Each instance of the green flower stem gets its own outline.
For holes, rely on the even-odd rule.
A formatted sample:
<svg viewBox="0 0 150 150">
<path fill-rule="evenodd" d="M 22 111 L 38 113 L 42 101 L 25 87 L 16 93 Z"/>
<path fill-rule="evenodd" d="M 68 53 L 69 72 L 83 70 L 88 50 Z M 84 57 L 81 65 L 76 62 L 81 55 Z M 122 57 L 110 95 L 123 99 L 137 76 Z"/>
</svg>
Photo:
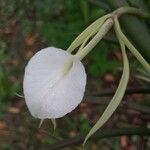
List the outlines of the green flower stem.
<svg viewBox="0 0 150 150">
<path fill-rule="evenodd" d="M 134 13 L 133 15 L 122 15 L 124 16 L 120 18 L 121 24 L 126 32 L 130 40 L 131 39 L 132 39 L 132 43 L 137 47 L 139 48 L 139 51 L 146 60 L 150 63 L 150 43 L 149 45 L 150 37 L 149 27 L 148 25 L 142 18 L 142 21 L 139 17 L 138 19 L 138 15 L 134 16 L 133 17 Z M 120 7 L 125 6 L 129 6 L 128 3 L 129 0 L 106 0 L 105 3 L 113 10 L 114 10 Z M 144 6 L 145 1 L 143 0 L 130 0 L 136 3 L 136 7 L 141 9 L 141 11 L 145 12 L 145 11 L 150 14 L 149 11 L 148 12 L 145 8 L 146 3 Z"/>
<path fill-rule="evenodd" d="M 80 51 L 75 55 L 81 60 L 92 50 L 103 37 L 105 34 L 106 36 L 106 34 L 112 26 L 113 24 L 113 18 L 108 18 L 110 19 L 107 19 L 101 27 L 99 31 L 97 33 L 92 39 L 82 50 L 83 51 Z"/>
<path fill-rule="evenodd" d="M 128 48 L 132 53 L 138 60 L 149 73 L 150 73 L 150 65 L 148 63 L 142 56 L 138 51 L 131 43 L 126 37 L 121 30 L 119 22 L 116 16 L 115 18 L 115 23 L 116 29 L 118 33 L 119 38 L 122 39 L 122 40 Z"/>
<path fill-rule="evenodd" d="M 91 140 L 97 140 L 95 139 L 99 140 L 105 138 L 117 137 L 122 136 L 130 136 L 134 135 L 143 136 L 149 136 L 150 134 L 150 129 L 146 128 L 135 128 L 131 127 L 133 128 L 129 128 L 115 129 L 108 129 L 102 130 L 99 132 L 95 134 L 91 137 Z M 48 149 L 53 150 L 59 150 L 67 147 L 71 148 L 71 146 L 75 146 L 76 144 L 76 146 L 84 141 L 85 136 L 83 135 L 82 135 L 72 138 L 64 140 L 58 142 L 48 146 Z"/>
<path fill-rule="evenodd" d="M 145 13 L 141 10 L 137 8 L 129 7 L 121 7 L 116 10 L 111 13 L 115 15 L 118 17 L 119 17 L 124 14 L 132 14 L 140 16 L 146 18 L 150 18 L 150 14 L 149 13 Z"/>
</svg>

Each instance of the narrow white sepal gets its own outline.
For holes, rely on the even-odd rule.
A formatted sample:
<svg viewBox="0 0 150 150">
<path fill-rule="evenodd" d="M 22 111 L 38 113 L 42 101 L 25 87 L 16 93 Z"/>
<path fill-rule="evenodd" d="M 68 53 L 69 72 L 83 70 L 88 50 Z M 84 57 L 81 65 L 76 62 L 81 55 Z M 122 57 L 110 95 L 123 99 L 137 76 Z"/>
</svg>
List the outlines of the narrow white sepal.
<svg viewBox="0 0 150 150">
<path fill-rule="evenodd" d="M 44 119 L 41 119 L 39 124 L 39 128 L 40 128 L 44 121 Z"/>
<path fill-rule="evenodd" d="M 57 126 L 56 119 L 51 119 L 51 123 L 52 121 L 54 132 Z"/>
<path fill-rule="evenodd" d="M 24 96 L 17 93 L 15 93 L 15 95 L 21 98 L 24 98 Z"/>
</svg>

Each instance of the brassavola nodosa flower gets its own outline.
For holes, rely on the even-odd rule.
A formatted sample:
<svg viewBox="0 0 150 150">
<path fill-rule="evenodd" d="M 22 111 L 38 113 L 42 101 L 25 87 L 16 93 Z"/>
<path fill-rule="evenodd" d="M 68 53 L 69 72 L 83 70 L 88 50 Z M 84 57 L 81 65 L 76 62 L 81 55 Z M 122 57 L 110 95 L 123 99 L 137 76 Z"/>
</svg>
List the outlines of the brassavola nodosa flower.
<svg viewBox="0 0 150 150">
<path fill-rule="evenodd" d="M 97 20 L 77 37 L 68 49 L 67 51 L 60 49 L 52 47 L 46 48 L 36 53 L 30 60 L 25 68 L 25 72 L 23 84 L 23 89 L 26 103 L 29 110 L 33 116 L 42 120 L 48 118 L 53 119 L 62 117 L 76 108 L 83 98 L 86 84 L 86 75 L 84 67 L 81 62 L 81 61 L 93 48 L 98 42 L 108 31 L 111 27 L 113 23 L 112 19 L 110 14 Z M 75 50 L 79 46 L 81 46 L 77 53 L 74 56 L 70 53 Z M 94 38 L 88 43 L 90 44 L 85 45 L 87 40 L 94 35 L 96 34 Z M 101 27 L 100 31 L 97 29 Z M 92 34 L 90 33 L 93 29 Z"/>
<path fill-rule="evenodd" d="M 113 15 L 109 14 L 97 20 L 86 29 L 77 37 L 66 51 L 57 48 L 51 47 L 42 50 L 38 52 L 31 58 L 26 67 L 25 72 L 23 84 L 23 88 L 25 100 L 28 108 L 32 115 L 33 116 L 42 120 L 48 118 L 52 119 L 59 118 L 70 112 L 77 107 L 83 98 L 86 84 L 86 75 L 84 67 L 80 61 L 89 53 L 102 37 L 106 34 L 113 24 L 111 16 Z M 72 56 L 71 52 L 80 47 L 76 54 Z M 86 41 L 91 38 L 95 35 L 91 41 L 86 46 Z"/>
<path fill-rule="evenodd" d="M 119 16 L 125 13 L 138 14 L 142 15 L 141 11 L 135 8 L 126 7 L 122 7 L 113 12 L 98 19 L 83 31 L 73 42 L 66 51 L 57 48 L 51 47 L 42 50 L 35 54 L 30 60 L 26 67 L 23 85 L 25 99 L 30 112 L 33 116 L 42 120 L 48 118 L 53 119 L 61 117 L 70 112 L 80 103 L 83 97 L 85 89 L 86 83 L 86 74 L 83 66 L 81 61 L 97 44 L 107 33 L 110 29 L 114 26 L 115 31 L 120 44 L 123 57 L 123 73 L 117 89 L 115 94 L 107 107 L 101 116 L 101 117 L 90 131 L 85 139 L 84 144 L 92 134 L 94 134 L 110 117 L 116 109 L 121 101 L 124 95 L 127 85 L 129 77 L 129 68 L 128 59 L 126 53 L 126 47 L 128 48 L 148 72 L 150 72 L 150 66 L 147 62 L 137 50 L 130 42 L 121 30 L 118 19 Z M 74 56 L 70 53 L 77 49 L 78 51 Z"/>
<path fill-rule="evenodd" d="M 29 110 L 32 115 L 33 116 L 40 119 L 53 118 L 59 118 L 65 115 L 75 109 L 81 101 L 84 95 L 85 88 L 86 84 L 86 73 L 84 67 L 79 59 L 75 56 L 64 50 L 52 47 L 50 47 L 41 50 L 34 55 L 30 60 L 27 65 L 25 69 L 25 73 L 24 77 L 23 86 L 24 94 L 26 103 Z"/>
</svg>

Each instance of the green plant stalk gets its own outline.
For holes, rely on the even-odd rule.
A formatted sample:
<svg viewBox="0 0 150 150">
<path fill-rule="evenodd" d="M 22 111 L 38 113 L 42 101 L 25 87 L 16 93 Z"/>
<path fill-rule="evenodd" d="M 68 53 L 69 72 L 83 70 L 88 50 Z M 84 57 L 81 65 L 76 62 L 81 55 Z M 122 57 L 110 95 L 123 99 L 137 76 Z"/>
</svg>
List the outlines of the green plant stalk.
<svg viewBox="0 0 150 150">
<path fill-rule="evenodd" d="M 83 145 L 84 145 L 90 136 L 96 132 L 99 128 L 103 126 L 105 122 L 109 119 L 120 103 L 125 93 L 125 92 L 129 78 L 129 66 L 128 59 L 126 54 L 124 42 L 119 39 L 120 44 L 123 57 L 123 65 L 124 63 L 123 73 L 119 84 L 115 94 L 107 107 L 100 118 L 93 127 L 88 134 L 85 139 Z M 115 30 L 118 38 L 118 33 L 115 27 Z"/>
<path fill-rule="evenodd" d="M 99 31 L 97 33 L 85 47 L 80 51 L 76 54 L 76 58 L 77 57 L 81 60 L 94 48 L 101 39 L 105 36 L 112 26 L 113 24 L 113 18 L 108 18 L 110 19 L 107 19 L 101 27 Z"/>
<path fill-rule="evenodd" d="M 132 39 L 133 44 L 137 46 L 138 47 L 140 51 L 139 51 L 148 62 L 150 62 L 150 43 L 149 45 L 150 37 L 150 32 L 149 32 L 147 24 L 143 21 L 139 20 L 136 16 L 134 16 L 125 15 L 120 18 L 121 22 L 121 24 L 125 30 L 129 38 Z M 129 6 L 126 0 L 106 0 L 105 2 L 112 10 L 116 9 L 120 7 Z M 145 8 L 142 8 L 141 4 L 138 4 L 138 7 L 145 11 Z"/>
<path fill-rule="evenodd" d="M 150 18 L 150 14 L 148 13 L 146 13 L 141 10 L 137 8 L 131 7 L 125 6 L 127 7 L 121 7 L 112 12 L 112 14 L 116 15 L 118 18 L 122 15 L 125 14 L 132 14 L 140 16 L 144 18 Z"/>
<path fill-rule="evenodd" d="M 115 23 L 116 29 L 118 33 L 119 38 L 122 39 L 122 40 L 128 48 L 132 53 L 138 60 L 149 73 L 150 73 L 150 65 L 148 63 L 142 56 L 138 51 L 131 43 L 126 37 L 121 30 L 118 19 L 117 18 L 116 16 L 115 18 Z"/>
<path fill-rule="evenodd" d="M 108 138 L 122 136 L 130 136 L 134 135 L 143 136 L 149 136 L 150 134 L 150 129 L 146 128 L 124 128 L 120 129 L 109 129 L 105 130 L 107 129 L 102 130 L 99 132 L 95 134 L 91 137 L 91 140 L 97 140 L 95 139 L 99 140 L 104 138 Z M 58 150 L 62 149 L 66 147 L 69 147 L 74 146 L 83 142 L 85 137 L 86 136 L 80 135 L 82 136 L 73 137 L 75 138 L 68 139 L 61 141 L 58 142 L 48 146 L 48 149 L 54 150 Z"/>
</svg>

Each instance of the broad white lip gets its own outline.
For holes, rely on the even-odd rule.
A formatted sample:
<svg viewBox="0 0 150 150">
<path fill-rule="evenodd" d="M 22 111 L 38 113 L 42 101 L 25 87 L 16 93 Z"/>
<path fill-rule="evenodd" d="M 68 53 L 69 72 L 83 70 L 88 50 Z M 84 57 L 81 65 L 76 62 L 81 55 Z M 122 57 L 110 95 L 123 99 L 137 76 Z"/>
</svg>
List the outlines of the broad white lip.
<svg viewBox="0 0 150 150">
<path fill-rule="evenodd" d="M 25 100 L 29 110 L 34 117 L 42 119 L 51 118 L 59 118 L 70 112 L 77 107 L 83 98 L 86 84 L 86 75 L 84 67 L 80 60 L 66 51 L 54 47 L 50 47 L 41 50 L 32 57 L 25 68 L 25 72 L 23 84 L 23 88 L 24 92 Z"/>
</svg>

